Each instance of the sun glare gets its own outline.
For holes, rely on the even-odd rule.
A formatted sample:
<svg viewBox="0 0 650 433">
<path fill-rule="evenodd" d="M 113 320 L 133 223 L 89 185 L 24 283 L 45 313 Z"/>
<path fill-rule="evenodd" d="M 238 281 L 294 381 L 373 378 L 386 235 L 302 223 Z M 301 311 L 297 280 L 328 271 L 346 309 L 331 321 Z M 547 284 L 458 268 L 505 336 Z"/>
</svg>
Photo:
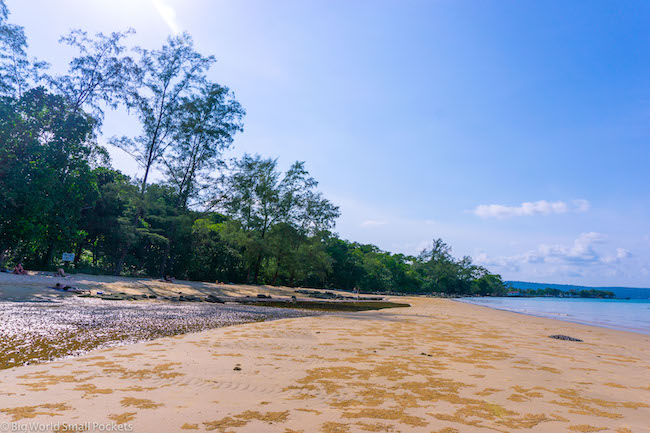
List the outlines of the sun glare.
<svg viewBox="0 0 650 433">
<path fill-rule="evenodd" d="M 181 32 L 176 21 L 176 13 L 175 9 L 167 4 L 162 0 L 151 0 L 154 5 L 160 16 L 174 34 Z"/>
</svg>

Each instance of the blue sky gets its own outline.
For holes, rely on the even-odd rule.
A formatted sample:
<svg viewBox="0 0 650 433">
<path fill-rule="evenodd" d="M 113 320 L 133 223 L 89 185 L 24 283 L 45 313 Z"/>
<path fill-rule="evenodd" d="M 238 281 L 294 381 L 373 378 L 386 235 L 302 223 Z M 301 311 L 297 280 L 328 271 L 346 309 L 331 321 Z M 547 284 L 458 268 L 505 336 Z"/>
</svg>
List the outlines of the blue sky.
<svg viewBox="0 0 650 433">
<path fill-rule="evenodd" d="M 51 62 L 53 71 L 64 69 L 71 53 L 57 44 L 58 36 L 73 28 L 105 32 L 132 27 L 137 31 L 131 42 L 150 48 L 159 47 L 170 32 L 188 29 L 200 51 L 218 57 L 210 77 L 231 88 L 247 111 L 244 132 L 236 138 L 233 156 L 246 152 L 278 157 L 282 167 L 303 159 L 327 196 L 342 207 L 337 229 L 341 237 L 374 244 L 389 251 L 414 254 L 440 236 L 453 246 L 455 255 L 469 255 L 507 279 L 574 284 L 650 286 L 650 195 L 648 169 L 650 162 L 650 2 L 513 1 L 357 1 L 85 0 L 6 0 L 14 22 L 25 26 L 33 55 Z M 109 112 L 104 127 L 105 136 L 136 133 L 138 124 L 122 112 Z M 138 169 L 128 156 L 112 149 L 114 166 L 135 175 Z"/>
</svg>

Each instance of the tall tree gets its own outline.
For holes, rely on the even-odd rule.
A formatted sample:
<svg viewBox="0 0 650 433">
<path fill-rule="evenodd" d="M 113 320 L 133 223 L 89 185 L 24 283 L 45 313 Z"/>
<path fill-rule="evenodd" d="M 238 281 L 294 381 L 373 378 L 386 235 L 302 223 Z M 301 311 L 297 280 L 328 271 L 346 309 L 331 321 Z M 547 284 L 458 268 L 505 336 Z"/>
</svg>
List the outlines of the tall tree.
<svg viewBox="0 0 650 433">
<path fill-rule="evenodd" d="M 123 99 L 134 84 L 137 70 L 131 57 L 124 55 L 127 49 L 122 41 L 135 31 L 131 29 L 124 32 L 114 32 L 109 35 L 98 33 L 94 37 L 89 37 L 88 33 L 77 29 L 60 38 L 59 42 L 75 48 L 80 54 L 70 62 L 68 74 L 48 77 L 50 83 L 65 99 L 74 113 L 79 112 L 82 108 L 93 115 L 98 122 L 102 120 L 104 113 L 102 103 L 114 109 L 119 101 Z"/>
<path fill-rule="evenodd" d="M 235 133 L 243 130 L 241 119 L 245 113 L 228 88 L 215 83 L 207 83 L 196 93 L 182 98 L 178 112 L 178 127 L 174 134 L 174 140 L 169 150 L 169 154 L 164 157 L 165 173 L 169 181 L 178 192 L 178 207 L 187 208 L 189 198 L 196 197 L 201 188 L 201 184 L 206 185 L 210 175 L 222 162 L 221 156 L 223 151 L 231 145 Z"/>
<path fill-rule="evenodd" d="M 138 64 L 139 74 L 137 80 L 139 85 L 131 91 L 128 97 L 128 107 L 138 115 L 142 128 L 141 134 L 134 138 L 122 137 L 111 141 L 116 145 L 131 154 L 144 170 L 139 193 L 144 194 L 151 169 L 158 164 L 177 133 L 179 124 L 178 115 L 182 106 L 183 98 L 189 96 L 206 82 L 205 73 L 214 62 L 214 56 L 204 56 L 195 51 L 192 39 L 188 33 L 178 35 L 169 37 L 166 44 L 159 50 L 138 49 L 141 56 Z"/>
<path fill-rule="evenodd" d="M 138 115 L 142 128 L 141 134 L 134 138 L 123 137 L 111 139 L 112 143 L 131 154 L 144 171 L 140 186 L 141 205 L 135 215 L 135 223 L 140 219 L 148 180 L 152 168 L 160 163 L 169 146 L 173 143 L 179 129 L 179 116 L 184 98 L 189 97 L 206 83 L 205 73 L 215 61 L 213 56 L 204 56 L 195 51 L 192 39 L 188 33 L 168 37 L 165 45 L 159 50 L 152 51 L 139 48 L 140 58 L 138 62 L 137 86 L 129 91 L 127 97 L 127 106 Z M 123 262 L 131 246 L 127 244 L 122 247 L 123 252 L 115 268 L 116 275 L 121 272 Z M 169 239 L 167 239 L 167 252 L 169 249 Z"/>
<path fill-rule="evenodd" d="M 222 162 L 221 157 L 222 151 L 232 143 L 234 134 L 242 129 L 241 119 L 245 113 L 229 89 L 218 84 L 207 82 L 194 93 L 181 99 L 178 114 L 177 127 L 167 153 L 162 159 L 168 180 L 177 193 L 176 208 L 186 209 L 190 198 L 197 197 L 200 191 L 201 184 L 206 184 L 211 172 Z M 168 265 L 171 243 L 175 241 L 177 233 L 173 224 L 167 234 L 170 242 L 166 245 L 161 266 L 161 275 L 165 276 Z"/>
</svg>

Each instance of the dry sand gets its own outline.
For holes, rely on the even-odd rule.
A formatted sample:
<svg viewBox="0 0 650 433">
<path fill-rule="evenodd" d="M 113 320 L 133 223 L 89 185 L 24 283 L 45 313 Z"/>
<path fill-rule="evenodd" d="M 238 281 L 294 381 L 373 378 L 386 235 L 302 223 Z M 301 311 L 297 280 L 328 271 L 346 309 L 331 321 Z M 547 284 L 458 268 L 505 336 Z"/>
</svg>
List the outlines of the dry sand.
<svg viewBox="0 0 650 433">
<path fill-rule="evenodd" d="M 59 297 L 62 293 L 49 289 L 57 283 L 77 287 L 81 289 L 90 291 L 94 294 L 99 291 L 108 294 L 124 293 L 128 295 L 139 295 L 174 296 L 179 294 L 201 296 L 212 294 L 216 296 L 232 297 L 253 296 L 260 293 L 271 295 L 275 297 L 290 297 L 295 294 L 295 288 L 268 286 L 258 286 L 225 284 L 178 280 L 171 283 L 149 278 L 135 278 L 98 275 L 73 274 L 65 278 L 56 277 L 51 273 L 30 271 L 28 276 L 17 275 L 6 273 L 0 273 L 0 299 L 24 300 L 34 298 L 42 298 Z"/>
<path fill-rule="evenodd" d="M 440 299 L 399 298 L 413 307 L 240 325 L 111 349 L 99 350 L 82 357 L 0 371 L 0 422 L 15 422 L 14 429 L 32 422 L 66 424 L 113 423 L 135 432 L 179 432 L 184 431 L 309 433 L 376 432 L 594 432 L 649 432 L 650 418 L 650 336 L 538 318 Z M 547 338 L 552 334 L 564 334 L 585 340 L 581 343 Z"/>
</svg>

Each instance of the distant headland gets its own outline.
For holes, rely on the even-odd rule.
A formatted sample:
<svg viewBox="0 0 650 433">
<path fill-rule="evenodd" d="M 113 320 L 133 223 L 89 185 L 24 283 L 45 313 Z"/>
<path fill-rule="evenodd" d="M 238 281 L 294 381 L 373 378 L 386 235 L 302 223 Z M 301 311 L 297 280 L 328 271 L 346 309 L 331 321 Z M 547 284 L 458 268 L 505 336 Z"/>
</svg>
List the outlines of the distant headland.
<svg viewBox="0 0 650 433">
<path fill-rule="evenodd" d="M 505 281 L 504 283 L 516 290 L 535 290 L 552 289 L 564 292 L 574 292 L 579 293 L 583 291 L 610 292 L 614 293 L 616 298 L 645 299 L 650 299 L 650 288 L 615 287 L 596 287 L 560 284 L 513 281 Z"/>
</svg>

